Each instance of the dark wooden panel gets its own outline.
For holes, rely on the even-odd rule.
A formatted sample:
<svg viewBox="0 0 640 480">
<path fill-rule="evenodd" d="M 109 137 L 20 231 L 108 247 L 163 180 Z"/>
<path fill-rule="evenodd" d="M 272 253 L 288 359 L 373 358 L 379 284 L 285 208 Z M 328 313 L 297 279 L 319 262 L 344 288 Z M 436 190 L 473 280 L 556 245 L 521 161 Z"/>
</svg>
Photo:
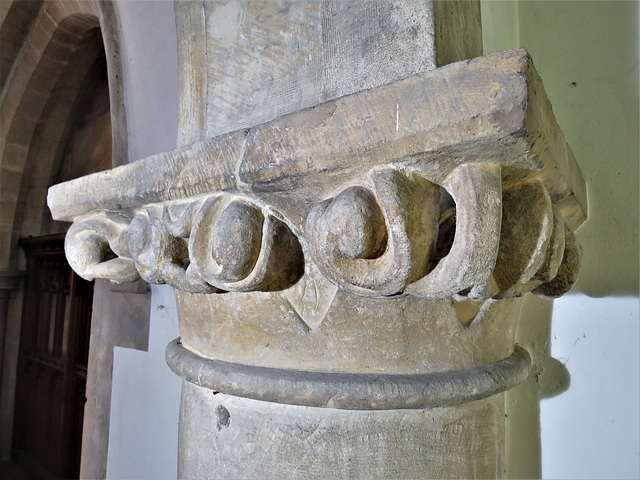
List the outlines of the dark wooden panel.
<svg viewBox="0 0 640 480">
<path fill-rule="evenodd" d="M 14 422 L 13 457 L 20 465 L 35 478 L 49 479 L 64 478 L 77 478 L 79 473 L 84 406 L 91 312 L 94 283 L 85 281 L 72 272 L 64 256 L 64 236 L 56 235 L 21 240 L 27 259 L 27 265 L 16 391 L 16 406 Z"/>
</svg>

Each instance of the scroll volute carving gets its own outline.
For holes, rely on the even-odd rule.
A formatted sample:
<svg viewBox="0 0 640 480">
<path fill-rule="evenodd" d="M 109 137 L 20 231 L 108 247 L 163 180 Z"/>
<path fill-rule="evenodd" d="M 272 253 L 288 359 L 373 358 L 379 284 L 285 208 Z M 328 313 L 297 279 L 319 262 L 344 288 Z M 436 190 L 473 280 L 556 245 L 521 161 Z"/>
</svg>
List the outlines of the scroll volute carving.
<svg viewBox="0 0 640 480">
<path fill-rule="evenodd" d="M 70 265 L 77 274 L 89 281 L 99 278 L 107 278 L 116 283 L 126 283 L 135 281 L 140 278 L 134 262 L 129 251 L 127 240 L 127 230 L 130 218 L 115 214 L 111 215 L 102 213 L 89 215 L 77 218 L 67 233 L 65 240 L 65 252 Z"/>
<path fill-rule="evenodd" d="M 455 202 L 455 234 L 451 248 L 447 255 L 441 259 L 430 273 L 407 288 L 407 292 L 427 298 L 445 298 L 465 292 L 473 300 L 485 300 L 491 291 L 491 280 L 498 252 L 501 226 L 501 174 L 499 166 L 491 164 L 467 164 L 459 167 L 443 181 L 443 186 L 453 198 Z"/>
<path fill-rule="evenodd" d="M 577 278 L 580 260 L 580 251 L 572 231 L 567 225 L 558 209 L 553 205 L 548 192 L 540 180 L 533 173 L 505 181 L 500 167 L 490 163 L 465 164 L 454 170 L 442 183 L 456 202 L 456 223 L 454 240 L 449 252 L 428 275 L 407 287 L 405 292 L 427 298 L 438 298 L 453 296 L 461 300 L 466 298 L 477 301 L 494 300 L 520 296 L 530 291 L 542 297 L 557 297 L 569 290 Z"/>
<path fill-rule="evenodd" d="M 306 231 L 312 257 L 320 269 L 332 282 L 353 293 L 368 296 L 388 296 L 401 292 L 405 286 L 426 274 L 430 255 L 434 247 L 437 234 L 439 187 L 425 179 L 390 168 L 374 169 L 369 176 L 370 183 L 366 186 L 354 186 L 347 188 L 335 197 L 322 201 L 311 210 L 306 223 Z"/>
<path fill-rule="evenodd" d="M 452 297 L 479 301 L 517 297 L 529 291 L 544 297 L 558 297 L 570 289 L 577 277 L 581 253 L 572 232 L 534 171 L 505 177 L 499 164 L 485 162 L 460 165 L 437 185 L 414 173 L 391 167 L 375 167 L 361 184 L 347 186 L 338 194 L 315 205 L 307 216 L 306 233 L 310 255 L 321 272 L 334 284 L 356 295 L 383 297 L 404 293 L 432 299 Z M 102 212 L 77 218 L 67 235 L 66 249 L 70 264 L 84 279 L 106 278 L 122 284 L 142 278 L 151 283 L 165 283 L 191 293 L 266 291 L 283 290 L 295 284 L 304 275 L 304 259 L 300 242 L 286 223 L 263 206 L 233 194 L 221 194 L 159 205 L 148 205 L 131 216 Z M 439 212 L 442 187 L 448 192 L 456 205 Z M 452 241 L 447 241 L 446 229 L 455 230 Z"/>
<path fill-rule="evenodd" d="M 270 291 L 284 289 L 294 284 L 304 273 L 304 261 L 301 247 L 297 239 L 285 223 L 257 206 L 240 199 L 222 196 L 206 199 L 194 218 L 189 243 L 189 254 L 190 262 L 188 273 L 191 277 L 199 279 L 221 290 L 242 292 L 255 290 Z"/>
<path fill-rule="evenodd" d="M 65 249 L 72 268 L 85 279 L 105 278 L 118 283 L 126 283 L 142 278 L 149 283 L 166 284 L 191 293 L 212 293 L 230 291 L 268 291 L 285 289 L 295 284 L 304 273 L 304 259 L 299 241 L 285 223 L 259 206 L 239 197 L 224 194 L 159 205 L 149 205 L 135 212 L 134 217 L 101 212 L 78 218 L 68 232 Z"/>
<path fill-rule="evenodd" d="M 312 209 L 306 227 L 312 257 L 322 271 L 332 282 L 353 293 L 368 296 L 386 296 L 405 293 L 431 299 L 452 297 L 480 301 L 520 296 L 529 291 L 544 297 L 556 297 L 566 293 L 576 279 L 580 258 L 580 251 L 574 236 L 539 179 L 532 173 L 503 181 L 502 169 L 497 163 L 465 163 L 452 171 L 442 182 L 442 186 L 454 200 L 455 207 L 440 214 L 440 186 L 419 177 L 390 168 L 374 170 L 370 175 L 371 186 L 350 186 L 335 197 L 321 202 Z M 447 246 L 435 242 L 448 243 L 439 229 L 451 228 L 450 223 L 455 225 L 453 239 Z"/>
<path fill-rule="evenodd" d="M 172 222 L 170 215 L 165 214 L 167 207 L 151 206 L 140 212 L 136 215 L 129 226 L 128 235 L 129 248 L 142 278 L 146 281 L 153 284 L 168 284 L 182 290 L 192 293 L 214 293 L 216 289 L 202 281 L 187 274 L 187 269 L 189 265 L 188 240 L 190 229 L 190 223 L 184 214 L 196 208 L 200 202 L 191 202 L 185 205 L 175 206 L 183 215 L 178 218 L 183 222 Z"/>
</svg>

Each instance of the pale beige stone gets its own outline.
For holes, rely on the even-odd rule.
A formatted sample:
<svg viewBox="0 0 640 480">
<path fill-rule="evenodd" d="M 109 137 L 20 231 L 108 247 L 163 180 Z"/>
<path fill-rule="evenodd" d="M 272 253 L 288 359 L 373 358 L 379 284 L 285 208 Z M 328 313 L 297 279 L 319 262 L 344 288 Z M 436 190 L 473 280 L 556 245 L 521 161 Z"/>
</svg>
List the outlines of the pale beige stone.
<svg viewBox="0 0 640 480">
<path fill-rule="evenodd" d="M 579 250 L 572 232 L 586 217 L 585 183 L 558 126 L 529 56 L 522 50 L 507 51 L 435 68 L 435 63 L 464 57 L 474 50 L 474 41 L 453 43 L 438 56 L 433 46 L 446 35 L 437 20 L 459 18 L 459 24 L 473 24 L 473 15 L 456 5 L 434 10 L 432 3 L 384 2 L 338 4 L 334 2 L 186 2 L 175 7 L 186 33 L 181 36 L 181 147 L 122 167 L 51 188 L 48 201 L 55 218 L 75 221 L 68 237 L 67 255 L 80 274 L 124 281 L 138 277 L 176 287 L 181 337 L 167 347 L 167 362 L 184 380 L 181 417 L 179 475 L 191 478 L 260 476 L 273 477 L 501 477 L 504 471 L 504 402 L 501 393 L 528 378 L 531 361 L 527 352 L 515 345 L 516 320 L 523 293 L 557 296 L 570 288 L 579 267 Z M 402 52 L 385 64 L 382 56 Z"/>
<path fill-rule="evenodd" d="M 504 397 L 499 395 L 458 407 L 423 410 L 357 411 L 314 408 L 268 403 L 220 394 L 213 396 L 210 390 L 184 382 L 184 389 L 193 402 L 189 407 L 182 403 L 181 416 L 183 424 L 180 435 L 179 473 L 186 478 L 210 478 L 212 472 L 221 478 L 407 478 L 501 478 L 503 473 L 500 469 L 504 456 Z"/>
<path fill-rule="evenodd" d="M 371 191 L 360 187 L 350 187 L 334 198 L 319 203 L 310 211 L 306 225 L 306 234 L 312 258 L 321 271 L 334 283 L 351 292 L 369 296 L 393 295 L 403 291 L 407 284 L 425 275 L 437 234 L 438 203 L 440 192 L 438 186 L 418 176 L 404 174 L 394 169 L 379 169 L 372 170 L 370 175 Z M 353 222 L 366 223 L 370 233 L 358 235 Z M 362 219 L 363 202 L 367 204 L 368 216 Z M 339 228 L 339 217 L 345 218 L 344 228 Z"/>
<path fill-rule="evenodd" d="M 533 71 L 523 51 L 510 51 L 459 64 L 323 105 L 250 130 L 231 133 L 125 167 L 52 188 L 49 202 L 56 217 L 67 219 L 80 209 L 124 207 L 130 216 L 148 200 L 159 201 L 221 189 L 233 194 L 209 197 L 193 196 L 189 207 L 184 201 L 165 203 L 163 218 L 149 224 L 163 240 L 170 233 L 164 229 L 180 228 L 180 238 L 188 238 L 188 259 L 171 261 L 171 252 L 144 266 L 146 278 L 167 281 L 153 272 L 161 268 L 177 271 L 199 285 L 195 291 L 284 290 L 294 285 L 301 275 L 305 250 L 328 281 L 355 293 L 377 297 L 405 292 L 427 298 L 444 298 L 459 294 L 476 300 L 521 295 L 554 277 L 562 250 L 560 218 L 565 207 L 565 222 L 578 222 L 580 181 L 552 201 L 544 179 L 553 192 L 559 184 L 545 172 L 563 169 L 553 158 L 534 155 L 527 139 L 535 137 L 535 149 L 546 141 L 540 132 L 521 133 L 528 121 L 528 105 L 538 100 L 523 98 L 527 79 L 520 74 Z M 457 101 L 471 102 L 464 110 L 444 112 L 436 102 L 431 113 L 419 100 L 402 104 L 411 110 L 412 125 L 399 129 L 399 102 L 395 102 L 396 119 L 387 120 L 388 97 L 437 87 L 444 81 L 443 95 L 451 95 L 456 81 L 464 86 Z M 456 204 L 456 231 L 450 253 L 438 261 L 431 252 L 437 248 L 439 188 L 447 190 Z M 503 82 L 496 104 L 493 83 L 478 85 L 472 97 L 463 80 L 470 75 Z M 368 124 L 361 123 L 362 112 L 370 110 L 382 141 L 365 134 Z M 334 140 L 321 149 L 311 143 L 311 131 L 321 139 L 333 134 Z M 332 172 L 351 176 L 340 192 Z M 247 221 L 246 231 L 234 242 L 229 235 Z M 294 186 L 297 192 L 284 205 L 281 193 Z M 564 162 L 571 162 L 566 146 L 556 152 Z M 244 213 L 229 214 L 243 197 Z M 334 199 L 322 200 L 324 189 L 335 189 Z M 168 212 L 187 209 L 167 224 Z M 151 174 L 137 174 L 153 163 Z M 551 144 L 562 134 L 555 132 Z M 312 166 L 303 159 L 314 158 Z M 340 227 L 342 218 L 351 218 Z"/>
</svg>

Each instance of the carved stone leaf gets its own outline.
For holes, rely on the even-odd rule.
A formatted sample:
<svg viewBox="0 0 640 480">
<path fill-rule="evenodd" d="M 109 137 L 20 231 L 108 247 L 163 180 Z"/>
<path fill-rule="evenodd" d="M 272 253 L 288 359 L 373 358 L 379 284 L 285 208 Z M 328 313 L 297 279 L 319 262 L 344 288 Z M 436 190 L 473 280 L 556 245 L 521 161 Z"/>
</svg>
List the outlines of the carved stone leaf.
<svg viewBox="0 0 640 480">
<path fill-rule="evenodd" d="M 307 273 L 292 287 L 281 292 L 280 295 L 285 307 L 290 307 L 305 325 L 312 331 L 316 329 L 324 320 L 334 300 L 338 287 L 334 285 L 330 282 L 320 273 L 315 265 L 311 264 L 307 266 Z"/>
</svg>

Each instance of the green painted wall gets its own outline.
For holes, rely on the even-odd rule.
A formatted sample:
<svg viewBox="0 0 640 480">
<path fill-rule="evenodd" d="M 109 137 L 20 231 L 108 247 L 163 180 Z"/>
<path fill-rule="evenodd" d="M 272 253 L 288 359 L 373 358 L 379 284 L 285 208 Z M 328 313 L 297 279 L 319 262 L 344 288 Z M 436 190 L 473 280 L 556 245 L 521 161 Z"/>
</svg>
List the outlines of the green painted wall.
<svg viewBox="0 0 640 480">
<path fill-rule="evenodd" d="M 484 53 L 522 46 L 528 50 L 541 77 L 559 123 L 575 155 L 587 183 L 589 203 L 588 219 L 576 233 L 584 251 L 580 279 L 568 296 L 554 302 L 526 298 L 518 330 L 518 342 L 531 350 L 538 376 L 507 394 L 507 477 L 526 478 L 545 476 L 580 476 L 577 470 L 591 462 L 614 477 L 631 478 L 638 475 L 638 423 L 637 404 L 628 412 L 617 412 L 619 403 L 611 389 L 624 384 L 623 396 L 638 399 L 638 359 L 639 185 L 639 30 L 639 3 L 632 1 L 509 1 L 481 0 Z M 569 432 L 556 442 L 547 436 L 540 442 L 539 397 L 551 397 L 565 391 L 562 398 L 583 398 L 585 404 L 593 400 L 595 406 L 569 424 L 583 425 L 584 429 Z M 550 356 L 552 346 L 568 342 L 567 352 L 575 351 L 578 340 L 591 343 L 590 358 L 583 356 L 581 362 L 564 358 L 559 362 Z M 614 414 L 620 414 L 623 421 L 608 433 L 602 433 L 596 425 L 614 422 Z M 575 466 L 558 470 L 563 458 Z M 585 303 L 596 307 L 575 315 Z M 551 414 L 556 397 L 544 405 Z M 559 325 L 568 339 L 554 333 Z M 555 464 L 553 472 L 545 468 L 546 462 Z M 603 474 L 591 469 L 589 474 L 595 478 Z M 623 438 L 635 438 L 632 445 L 625 444 Z M 607 371 L 595 371 L 607 361 Z M 630 346 L 627 354 L 622 351 L 622 344 Z M 576 413 L 583 406 L 575 404 Z M 547 413 L 543 412 L 543 429 Z"/>
<path fill-rule="evenodd" d="M 638 295 L 638 235 L 639 213 L 638 180 L 639 175 L 638 52 L 638 3 L 630 1 L 482 1 L 484 53 L 522 46 L 529 51 L 540 74 L 560 125 L 580 165 L 588 187 L 589 203 L 589 218 L 577 233 L 584 252 L 583 264 L 577 289 L 590 296 L 601 297 L 611 295 Z"/>
</svg>

